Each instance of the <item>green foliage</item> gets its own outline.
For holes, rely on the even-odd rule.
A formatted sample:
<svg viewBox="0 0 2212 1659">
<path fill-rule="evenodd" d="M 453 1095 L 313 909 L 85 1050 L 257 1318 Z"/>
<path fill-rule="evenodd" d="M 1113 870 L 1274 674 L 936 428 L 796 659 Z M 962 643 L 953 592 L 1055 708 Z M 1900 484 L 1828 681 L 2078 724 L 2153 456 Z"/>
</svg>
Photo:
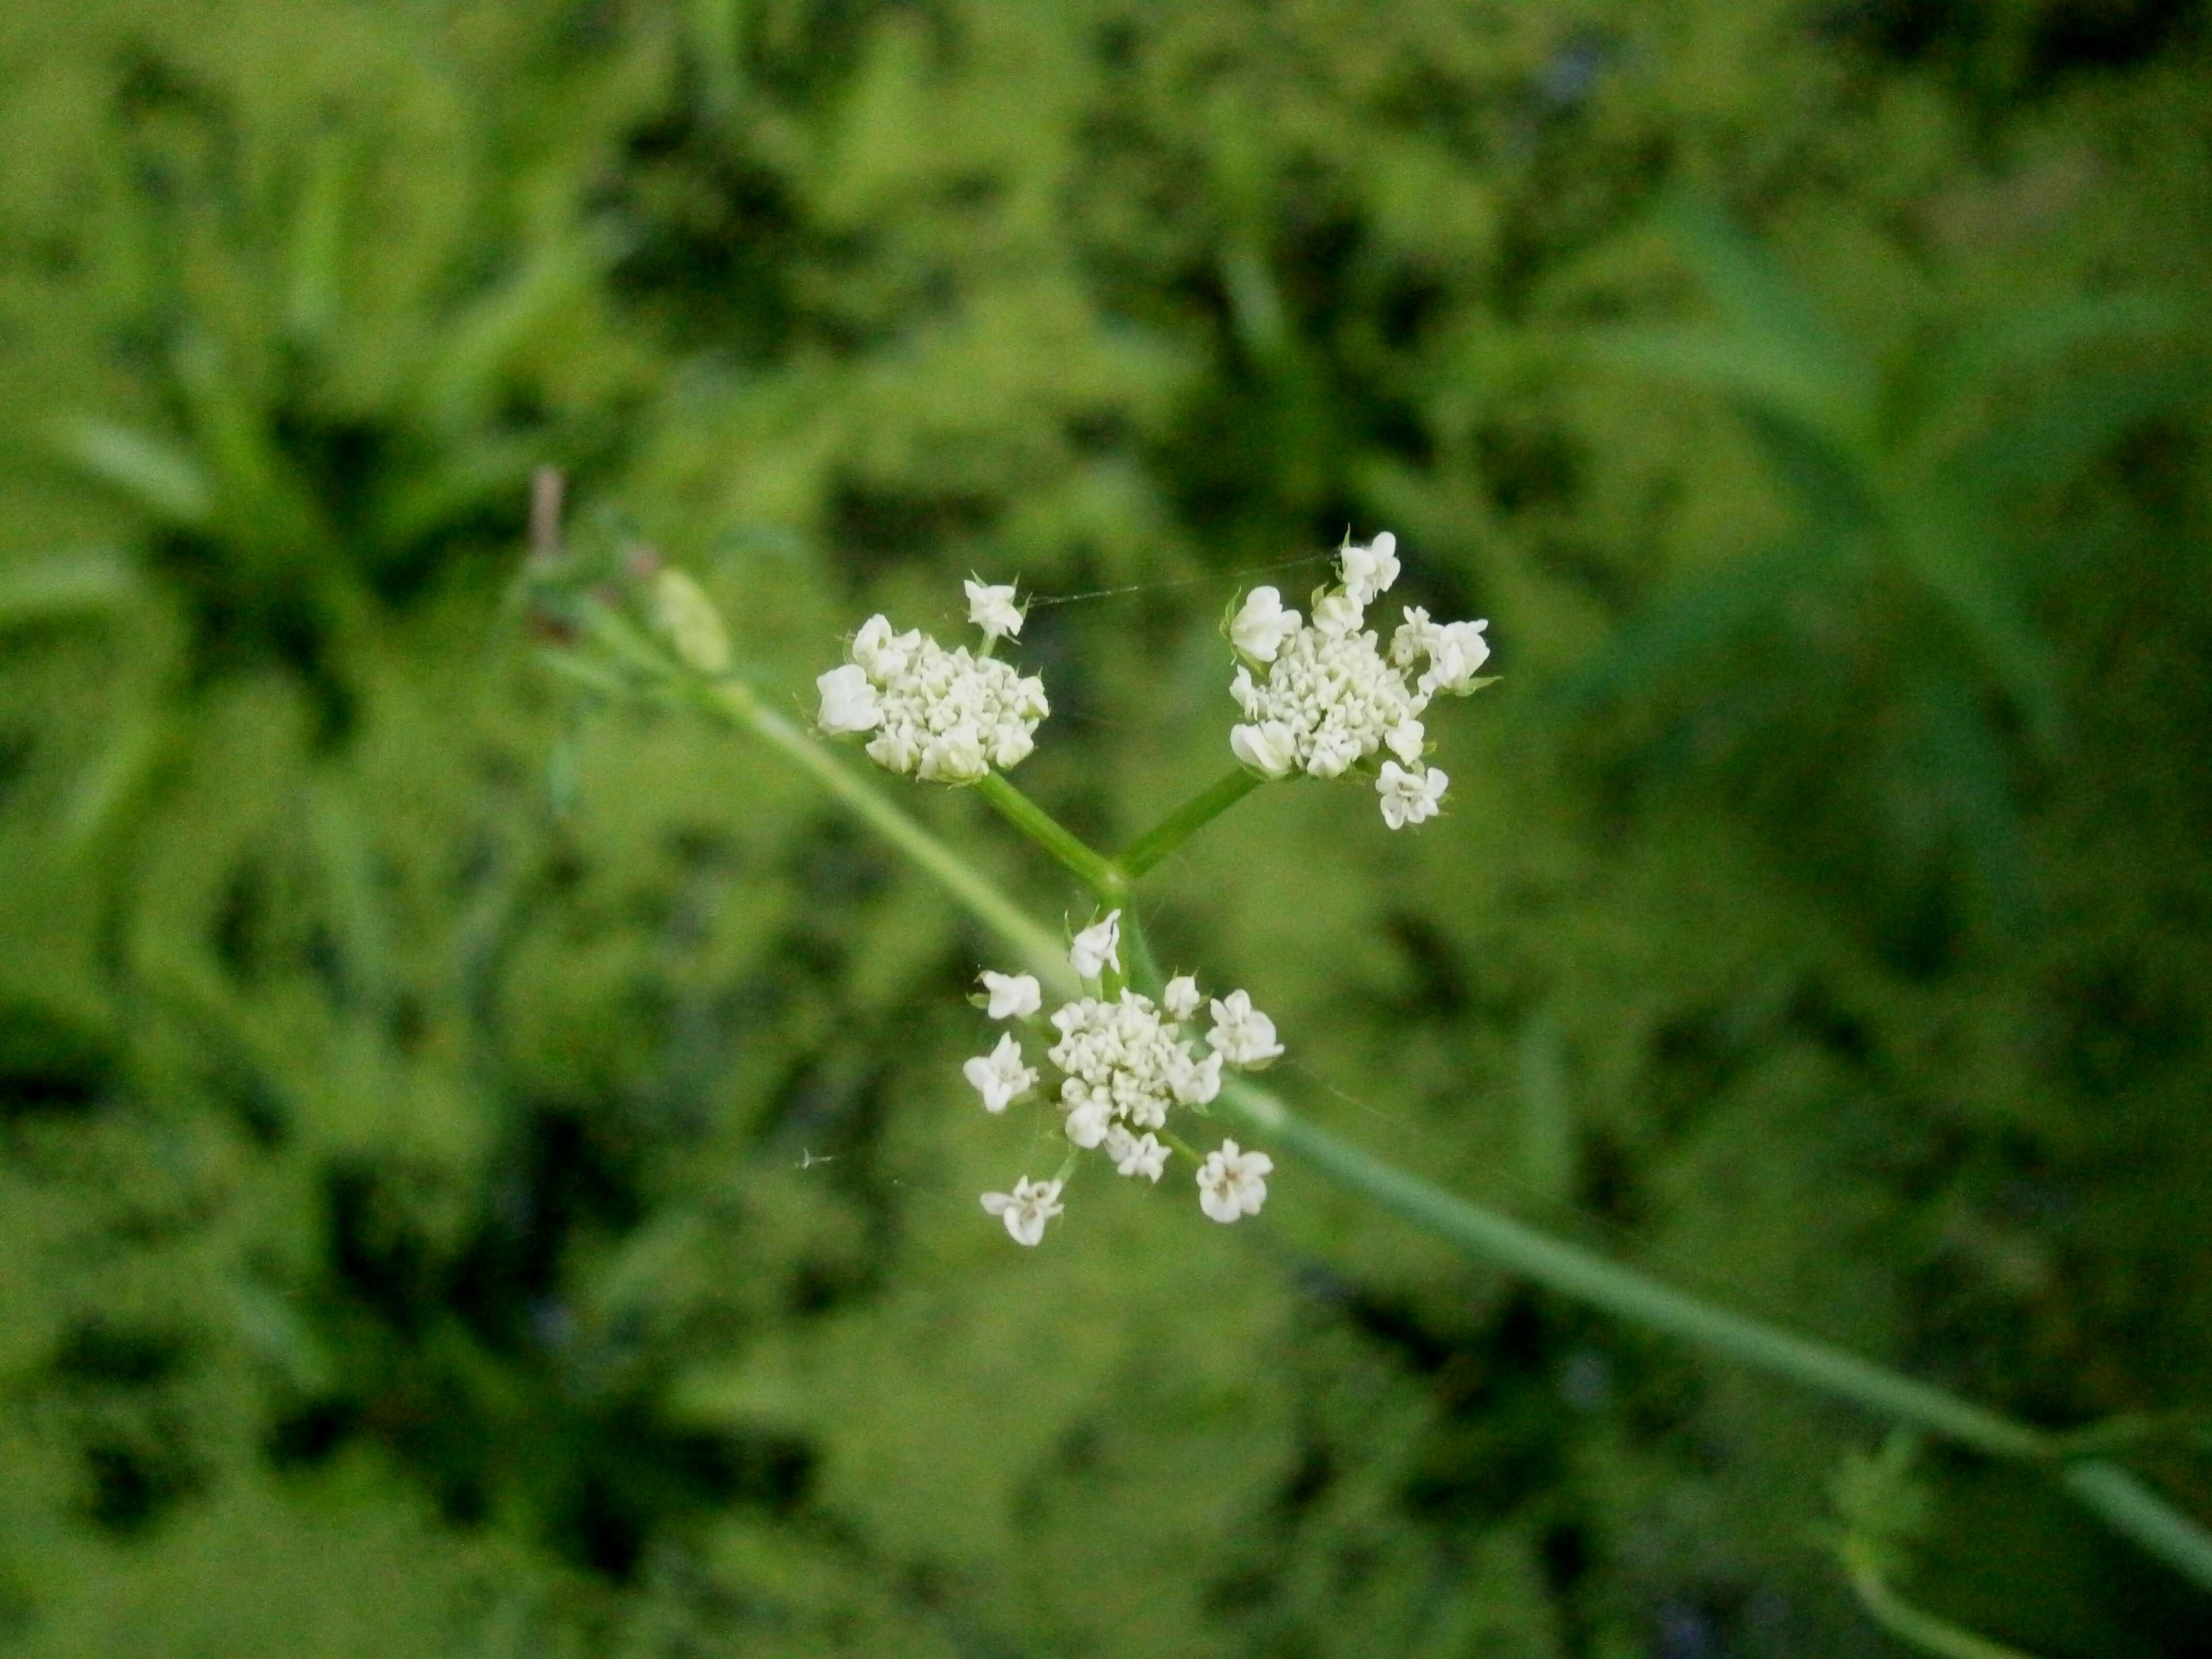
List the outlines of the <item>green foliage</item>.
<svg viewBox="0 0 2212 1659">
<path fill-rule="evenodd" d="M 1966 866 L 1979 919 L 2017 930 L 2030 904 L 2008 734 L 2017 728 L 2045 761 L 2062 752 L 2063 724 L 2058 655 L 2034 620 L 2033 568 L 2009 519 L 2022 494 L 2054 491 L 2132 429 L 2202 400 L 2202 349 L 2176 345 L 2183 313 L 2140 295 L 2072 297 L 1992 315 L 1911 319 L 1883 357 L 1853 351 L 1820 319 L 1774 260 L 1705 202 L 1687 197 L 1660 210 L 1661 234 L 1713 303 L 1711 325 L 1597 325 L 1566 333 L 1559 349 L 1589 369 L 1647 377 L 1710 395 L 1736 415 L 1763 464 L 1793 501 L 1795 522 L 1780 544 L 1674 582 L 1589 668 L 1582 699 L 1642 694 L 1701 657 L 1757 637 L 1768 677 L 1824 675 L 1855 694 L 1855 713 L 1893 753 L 1859 760 L 1888 767 L 1929 808 L 1905 853 Z M 1731 730 L 1720 746 L 1741 752 L 1755 735 L 1792 748 L 1809 735 L 1781 696 L 1750 692 L 1766 713 Z M 2063 371 L 2092 349 L 2138 345 L 2143 362 L 2069 375 Z M 1608 251 L 1594 262 L 1617 280 L 1621 259 Z M 1760 747 L 1753 763 L 1771 764 L 1774 748 Z"/>
<path fill-rule="evenodd" d="M 0 1645 L 27 1653 L 1838 1654 L 1864 1651 L 1866 1624 L 1805 1537 L 1861 1425 L 1459 1264 L 1287 1168 L 1256 1237 L 1115 1189 L 1041 1253 L 1012 1253 L 974 1207 L 1012 1174 L 958 1083 L 977 945 L 946 908 L 767 757 L 649 714 L 574 720 L 506 595 L 538 463 L 573 471 L 568 576 L 622 598 L 663 557 L 716 599 L 749 678 L 797 699 L 869 610 L 937 625 L 971 568 L 1050 596 L 1137 586 L 1030 616 L 1056 711 L 1022 785 L 1097 844 L 1117 846 L 1219 772 L 1228 707 L 1214 615 L 1246 573 L 1395 527 L 1413 602 L 1491 617 L 1507 680 L 1445 742 L 1459 811 L 1405 838 L 1329 791 L 1261 792 L 1151 878 L 1158 953 L 1252 985 L 1293 1045 L 1285 1084 L 1346 1133 L 1699 1290 L 2054 1425 L 2203 1405 L 2212 1291 L 2200 1251 L 2209 961 L 2203 422 L 2191 379 L 2205 233 L 2202 43 L 2029 3 L 1925 26 L 1890 8 L 1449 5 L 350 5 L 109 0 L 0 23 L 0 351 L 10 374 L 0 561 Z M 2203 1609 L 2061 1509 L 1931 1462 L 1938 1516 L 1912 1589 L 2051 1658 L 2190 1651 Z M 1050 921 L 1074 897 L 959 795 L 921 802 Z M 2150 1438 L 2120 1452 L 2200 1514 L 2212 1491 L 2186 1447 Z M 1620 709 L 1559 718 L 1591 688 Z"/>
</svg>

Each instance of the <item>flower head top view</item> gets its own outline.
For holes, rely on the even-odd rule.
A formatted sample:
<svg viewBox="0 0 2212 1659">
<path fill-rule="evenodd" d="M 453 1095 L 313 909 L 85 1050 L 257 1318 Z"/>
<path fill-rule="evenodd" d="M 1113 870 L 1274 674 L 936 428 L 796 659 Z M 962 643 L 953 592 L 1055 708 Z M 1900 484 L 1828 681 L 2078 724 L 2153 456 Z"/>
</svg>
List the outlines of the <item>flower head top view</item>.
<svg viewBox="0 0 2212 1659">
<path fill-rule="evenodd" d="M 870 616 L 849 641 L 846 662 L 818 676 L 816 728 L 825 736 L 860 738 L 871 761 L 925 781 L 971 786 L 1086 882 L 1097 907 L 1065 944 L 1066 978 L 1079 988 L 1048 1012 L 1044 986 L 1033 973 L 984 969 L 975 1003 L 1003 1028 L 988 1048 L 964 1062 L 963 1075 L 988 1115 L 1037 1104 L 1059 1159 L 1055 1172 L 982 1195 L 982 1207 L 1024 1246 L 1040 1243 L 1088 1153 L 1098 1153 L 1117 1175 L 1158 1184 L 1176 1158 L 1187 1161 L 1203 1216 L 1224 1224 L 1260 1212 L 1273 1159 L 1225 1137 L 1202 1153 L 1192 1144 L 1229 1073 L 1263 1068 L 1285 1052 L 1273 1021 L 1241 988 L 1209 999 L 1188 973 L 1164 979 L 1124 927 L 1127 884 L 1243 793 L 1269 781 L 1356 775 L 1371 781 L 1385 825 L 1395 830 L 1438 815 L 1449 779 L 1427 759 L 1431 746 L 1423 717 L 1438 696 L 1462 696 L 1492 682 L 1478 675 L 1489 657 L 1485 621 L 1436 623 L 1420 605 L 1404 605 L 1387 646 L 1367 617 L 1401 574 L 1395 538 L 1387 532 L 1337 550 L 1334 582 L 1315 592 L 1304 615 L 1272 586 L 1258 586 L 1232 600 L 1223 625 L 1236 662 L 1230 692 L 1243 716 L 1225 736 L 1237 769 L 1114 860 L 1090 851 L 1002 775 L 1028 757 L 1049 706 L 1042 681 L 998 659 L 998 648 L 1020 637 L 1028 611 L 1015 584 L 966 580 L 967 621 L 981 633 L 981 647 L 946 648 L 919 629 L 898 631 L 884 615 Z"/>
</svg>

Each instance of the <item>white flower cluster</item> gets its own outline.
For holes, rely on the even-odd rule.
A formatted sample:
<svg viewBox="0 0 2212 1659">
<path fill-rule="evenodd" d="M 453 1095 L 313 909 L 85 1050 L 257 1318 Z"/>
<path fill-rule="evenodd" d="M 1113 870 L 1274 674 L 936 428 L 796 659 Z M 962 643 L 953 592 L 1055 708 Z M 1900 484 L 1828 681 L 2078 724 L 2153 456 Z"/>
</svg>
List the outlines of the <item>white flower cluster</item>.
<svg viewBox="0 0 2212 1659">
<path fill-rule="evenodd" d="M 1042 680 L 963 646 L 948 652 L 916 629 L 896 635 L 885 616 L 871 616 L 851 642 L 847 663 L 817 678 L 820 702 L 816 725 L 824 734 L 874 732 L 864 752 L 886 769 L 930 781 L 972 784 L 994 769 L 1010 769 L 1032 751 L 1036 727 L 1049 711 Z M 970 620 L 984 630 L 986 653 L 1001 635 L 1018 636 L 1024 619 L 1012 585 L 991 586 L 968 581 Z"/>
<path fill-rule="evenodd" d="M 1218 1094 L 1223 1067 L 1258 1068 L 1284 1053 L 1272 1022 L 1241 989 L 1208 1004 L 1191 975 L 1170 979 L 1159 1002 L 1127 988 L 1079 997 L 1053 1012 L 1048 1023 L 1057 1036 L 1044 1056 L 1061 1077 L 1056 1100 L 1066 1139 L 1079 1151 L 1103 1148 L 1120 1175 L 1158 1182 L 1164 1173 L 1175 1137 L 1166 1133 L 1170 1112 L 1176 1107 L 1202 1109 Z M 1224 1224 L 1260 1211 L 1273 1160 L 1226 1141 L 1204 1159 L 1196 1176 L 1202 1211 Z M 968 1060 L 963 1073 L 994 1115 L 1036 1089 L 1041 1073 L 1025 1063 L 1020 1042 L 1008 1031 L 991 1053 Z M 1059 1213 L 1066 1170 L 1048 1182 L 1021 1179 L 1012 1194 L 984 1194 L 981 1203 L 1020 1244 L 1038 1243 L 1046 1221 Z M 1118 910 L 1077 935 L 1070 947 L 1070 961 L 1085 980 L 1120 977 Z M 981 976 L 990 1018 L 1033 1019 L 1042 1009 L 1042 988 L 1034 976 L 985 971 Z M 1212 1015 L 1201 1055 L 1195 1038 L 1182 1034 L 1204 1006 Z"/>
<path fill-rule="evenodd" d="M 1316 591 L 1310 624 L 1271 586 L 1255 588 L 1229 621 L 1226 631 L 1241 660 L 1230 689 L 1246 720 L 1231 731 L 1231 750 L 1242 763 L 1273 779 L 1298 772 L 1333 779 L 1387 748 L 1395 758 L 1383 761 L 1376 780 L 1382 816 L 1390 829 L 1422 822 L 1438 811 L 1448 775 L 1422 763 L 1427 738 L 1420 716 L 1439 692 L 1463 696 L 1487 683 L 1476 677 L 1490 653 L 1483 621 L 1436 624 L 1420 607 L 1406 607 L 1385 659 L 1376 632 L 1364 629 L 1366 608 L 1391 586 L 1401 571 L 1394 536 L 1386 532 L 1365 545 L 1347 544 L 1340 554 L 1340 586 Z M 1407 675 L 1425 659 L 1417 678 Z"/>
</svg>

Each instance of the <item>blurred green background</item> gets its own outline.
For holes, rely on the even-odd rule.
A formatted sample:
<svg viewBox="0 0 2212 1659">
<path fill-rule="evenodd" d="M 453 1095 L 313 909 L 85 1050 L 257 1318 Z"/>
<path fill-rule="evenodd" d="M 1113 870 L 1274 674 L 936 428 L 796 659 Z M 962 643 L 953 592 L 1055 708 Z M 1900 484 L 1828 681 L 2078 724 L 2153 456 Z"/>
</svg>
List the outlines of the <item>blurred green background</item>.
<svg viewBox="0 0 2212 1659">
<path fill-rule="evenodd" d="M 1412 1168 L 1688 1287 L 2052 1426 L 2212 1405 L 2212 896 L 2206 259 L 2212 245 L 2212 28 L 2199 0 L 38 0 L 0 28 L 0 1650 L 32 1656 L 1352 1656 L 1709 1659 L 1888 1652 L 1818 1545 L 1836 1467 L 1881 1425 L 1486 1273 L 1288 1166 L 1261 1223 L 1224 1231 L 1183 1199 L 1089 1182 L 1041 1250 L 1018 1251 L 975 1206 L 1035 1151 L 960 1081 L 983 1026 L 961 998 L 991 948 L 943 899 L 761 750 L 681 720 L 582 708 L 532 665 L 514 604 L 534 465 L 568 470 L 573 538 L 619 585 L 653 547 L 726 607 L 747 675 L 793 708 L 870 611 L 952 634 L 969 570 L 1045 595 L 1021 644 L 1055 708 L 1018 781 L 1078 830 L 1112 845 L 1226 764 L 1222 605 L 1261 568 L 1395 529 L 1409 601 L 1491 620 L 1504 685 L 1437 720 L 1451 815 L 1393 836 L 1357 787 L 1262 791 L 1149 883 L 1161 954 L 1253 991 L 1291 1046 L 1282 1086 L 1322 1122 Z M 1936 1522 L 1904 1585 L 1914 1600 L 2047 1658 L 2212 1654 L 2212 1604 L 2027 1475 L 1931 1452 Z M 1073 896 L 969 796 L 902 792 L 1048 919 Z M 2212 1462 L 2161 1444 L 2131 1460 L 2185 1508 L 2212 1518 Z"/>
</svg>

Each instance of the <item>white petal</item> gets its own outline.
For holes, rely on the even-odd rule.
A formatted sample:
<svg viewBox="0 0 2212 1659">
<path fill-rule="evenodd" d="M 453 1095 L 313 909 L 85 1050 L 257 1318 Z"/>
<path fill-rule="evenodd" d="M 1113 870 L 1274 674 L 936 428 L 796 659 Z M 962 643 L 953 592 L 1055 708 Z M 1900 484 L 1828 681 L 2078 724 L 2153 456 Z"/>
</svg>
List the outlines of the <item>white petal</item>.
<svg viewBox="0 0 2212 1659">
<path fill-rule="evenodd" d="M 894 636 L 887 617 L 879 613 L 868 618 L 856 635 L 851 647 L 852 661 L 878 684 L 896 678 L 906 670 L 914 647 L 919 644 L 919 631 L 911 632 L 903 641 Z"/>
<path fill-rule="evenodd" d="M 1230 740 L 1233 753 L 1242 763 L 1273 779 L 1287 775 L 1296 761 L 1295 742 L 1288 728 L 1277 721 L 1258 726 L 1241 724 L 1232 726 Z"/>
<path fill-rule="evenodd" d="M 1100 921 L 1078 933 L 1071 942 L 1069 954 L 1072 967 L 1083 978 L 1097 978 L 1108 965 L 1120 972 L 1118 952 L 1120 910 L 1116 908 Z"/>
<path fill-rule="evenodd" d="M 1014 604 L 1015 585 L 988 585 L 972 579 L 964 581 L 963 586 L 969 603 L 969 621 L 982 629 L 988 637 L 1018 636 L 1024 619 L 1023 611 Z"/>
<path fill-rule="evenodd" d="M 1340 637 L 1358 632 L 1364 619 L 1364 606 L 1347 592 L 1337 591 L 1327 594 L 1315 605 L 1314 625 L 1324 636 Z"/>
<path fill-rule="evenodd" d="M 985 969 L 980 975 L 988 994 L 988 1017 L 994 1019 L 1032 1017 L 1039 1012 L 1042 1003 L 1041 984 L 1035 976 L 1027 973 L 1008 975 Z"/>
<path fill-rule="evenodd" d="M 1299 612 L 1282 607 L 1279 591 L 1271 586 L 1255 588 L 1247 598 L 1230 627 L 1231 641 L 1239 653 L 1261 663 L 1272 663 L 1279 654 L 1283 641 L 1300 626 Z"/>
<path fill-rule="evenodd" d="M 877 690 L 860 665 L 848 663 L 817 677 L 816 684 L 821 698 L 816 725 L 825 735 L 870 731 L 879 725 L 882 718 Z"/>
<path fill-rule="evenodd" d="M 1110 1102 L 1104 1097 L 1094 1096 L 1071 1111 L 1065 1121 L 1065 1132 L 1070 1142 L 1079 1148 L 1088 1150 L 1097 1148 L 1105 1138 L 1110 1125 Z"/>
<path fill-rule="evenodd" d="M 1163 1004 L 1172 1018 L 1179 1021 L 1189 1019 L 1197 1011 L 1203 1001 L 1194 975 L 1179 975 L 1169 981 L 1164 991 Z"/>
</svg>

